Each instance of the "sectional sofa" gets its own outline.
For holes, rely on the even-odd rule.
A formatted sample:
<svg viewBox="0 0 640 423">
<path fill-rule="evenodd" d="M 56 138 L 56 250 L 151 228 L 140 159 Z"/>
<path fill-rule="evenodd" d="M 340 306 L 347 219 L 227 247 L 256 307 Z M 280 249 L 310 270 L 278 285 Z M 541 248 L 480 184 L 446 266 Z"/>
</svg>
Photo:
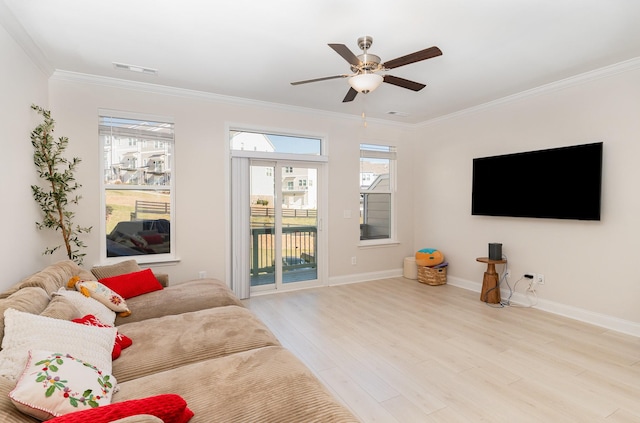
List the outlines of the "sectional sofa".
<svg viewBox="0 0 640 423">
<path fill-rule="evenodd" d="M 68 378 L 54 379 L 50 364 L 62 367 L 73 360 L 96 372 L 101 388 L 75 402 L 74 411 L 42 417 L 55 422 L 77 421 L 160 422 L 189 421 L 193 423 L 230 422 L 358 422 L 357 418 L 330 393 L 304 364 L 284 348 L 264 324 L 237 299 L 224 283 L 213 279 L 203 279 L 168 285 L 166 278 L 158 275 L 159 288 L 125 299 L 130 316 L 118 315 L 94 298 L 89 298 L 68 287 L 69 279 L 92 280 L 126 276 L 132 285 L 141 270 L 134 261 L 87 270 L 81 268 L 71 261 L 63 261 L 50 266 L 24 279 L 0 295 L 0 335 L 2 342 L 0 353 L 0 422 L 39 422 L 28 414 L 43 413 L 39 401 L 62 400 L 67 408 L 74 393 L 65 384 Z M 106 327 L 85 326 L 71 321 L 95 314 Z M 130 339 L 132 344 L 120 350 L 120 356 L 113 360 L 118 337 Z M 159 403 L 176 412 L 171 418 L 157 412 Z M 100 353 L 93 361 L 102 363 L 102 370 L 88 359 Z M 37 362 L 39 354 L 51 354 Z M 34 392 L 37 398 L 32 403 L 29 399 Z M 52 394 L 44 398 L 46 389 Z"/>
</svg>

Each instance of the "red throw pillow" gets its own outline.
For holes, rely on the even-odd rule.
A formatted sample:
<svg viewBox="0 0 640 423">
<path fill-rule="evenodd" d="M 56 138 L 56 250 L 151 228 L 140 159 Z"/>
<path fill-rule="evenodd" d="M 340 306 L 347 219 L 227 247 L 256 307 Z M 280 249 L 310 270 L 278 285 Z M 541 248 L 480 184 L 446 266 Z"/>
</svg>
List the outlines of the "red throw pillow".
<svg viewBox="0 0 640 423">
<path fill-rule="evenodd" d="M 125 401 L 102 406 L 95 408 L 74 412 L 48 420 L 48 423 L 105 423 L 131 416 L 143 414 L 152 415 L 157 417 L 165 423 L 186 423 L 193 417 L 194 413 L 188 408 L 185 400 L 177 394 L 163 394 L 146 398 Z"/>
<path fill-rule="evenodd" d="M 106 286 L 117 293 L 125 299 L 151 292 L 163 289 L 163 287 L 149 268 L 141 271 L 100 279 L 99 282 Z"/>
<path fill-rule="evenodd" d="M 122 333 L 117 332 L 112 353 L 112 360 L 117 359 L 120 355 L 122 350 L 132 345 L 132 340 L 126 336 L 121 334 Z M 112 327 L 109 325 L 107 325 L 101 322 L 99 319 L 92 315 L 87 315 L 81 318 L 72 320 L 73 322 L 90 326 L 105 327 Z"/>
</svg>

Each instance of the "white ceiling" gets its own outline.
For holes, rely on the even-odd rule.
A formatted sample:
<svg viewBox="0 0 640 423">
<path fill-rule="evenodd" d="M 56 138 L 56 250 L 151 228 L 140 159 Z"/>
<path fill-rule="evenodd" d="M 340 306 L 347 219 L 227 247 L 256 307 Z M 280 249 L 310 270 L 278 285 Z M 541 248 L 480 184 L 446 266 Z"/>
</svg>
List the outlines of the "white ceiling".
<svg viewBox="0 0 640 423">
<path fill-rule="evenodd" d="M 52 69 L 138 81 L 292 106 L 358 115 L 365 111 L 369 117 L 412 123 L 421 122 L 596 69 L 640 57 L 640 0 L 396 0 L 392 1 L 308 0 L 183 0 L 179 1 L 157 0 L 0 0 L 6 4 L 1 10 L 20 24 L 14 35 L 31 38 Z M 356 54 L 361 54 L 355 41 L 362 35 L 371 35 L 375 41 L 369 52 L 380 56 L 383 62 L 435 45 L 443 51 L 442 56 L 394 69 L 389 74 L 427 84 L 420 93 L 386 84 L 366 96 L 361 94 L 352 103 L 341 103 L 349 87 L 344 78 L 296 86 L 289 85 L 294 81 L 348 73 L 350 65 L 326 44 L 344 43 Z M 146 75 L 114 69 L 112 61 L 158 69 L 158 75 Z M 409 116 L 388 115 L 389 111 L 405 113 Z"/>
</svg>

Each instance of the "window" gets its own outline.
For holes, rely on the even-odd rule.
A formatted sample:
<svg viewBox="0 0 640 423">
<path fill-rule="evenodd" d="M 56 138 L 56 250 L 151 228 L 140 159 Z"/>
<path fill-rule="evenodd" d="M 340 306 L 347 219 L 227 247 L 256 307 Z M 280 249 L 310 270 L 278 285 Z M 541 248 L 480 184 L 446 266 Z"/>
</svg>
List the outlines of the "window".
<svg viewBox="0 0 640 423">
<path fill-rule="evenodd" d="M 174 254 L 173 201 L 173 163 L 174 129 L 173 123 L 119 116 L 101 111 L 99 119 L 99 137 L 103 154 L 103 190 L 105 209 L 105 257 L 138 256 L 153 256 L 153 261 L 171 258 Z"/>
<path fill-rule="evenodd" d="M 323 144 L 321 139 L 315 137 L 293 136 L 259 132 L 253 132 L 237 130 L 230 130 L 231 151 L 252 151 L 264 153 L 279 153 L 303 155 L 314 156 L 321 156 L 322 152 Z M 290 167 L 284 170 L 287 173 L 291 173 L 294 169 Z"/>
<path fill-rule="evenodd" d="M 395 147 L 390 146 L 367 144 L 360 144 L 360 240 L 390 240 L 394 238 L 393 211 L 395 184 L 395 173 L 396 151 Z"/>
</svg>

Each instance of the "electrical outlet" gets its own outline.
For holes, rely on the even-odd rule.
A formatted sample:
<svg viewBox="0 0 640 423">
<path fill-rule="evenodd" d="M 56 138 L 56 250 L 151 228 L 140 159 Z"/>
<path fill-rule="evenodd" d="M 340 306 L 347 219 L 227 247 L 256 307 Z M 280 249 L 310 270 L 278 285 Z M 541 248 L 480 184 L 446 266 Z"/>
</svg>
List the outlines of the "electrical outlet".
<svg viewBox="0 0 640 423">
<path fill-rule="evenodd" d="M 537 284 L 542 285 L 546 284 L 545 283 L 545 278 L 544 274 L 537 274 L 535 279 Z"/>
<path fill-rule="evenodd" d="M 198 275 L 199 279 L 205 279 L 207 276 L 207 272 L 205 271 L 199 271 Z"/>
<path fill-rule="evenodd" d="M 351 263 L 352 265 L 356 265 L 357 264 L 357 260 L 356 256 L 353 256 L 351 259 Z"/>
<path fill-rule="evenodd" d="M 511 272 L 509 268 L 506 272 L 506 276 L 508 279 L 511 275 Z"/>
</svg>

